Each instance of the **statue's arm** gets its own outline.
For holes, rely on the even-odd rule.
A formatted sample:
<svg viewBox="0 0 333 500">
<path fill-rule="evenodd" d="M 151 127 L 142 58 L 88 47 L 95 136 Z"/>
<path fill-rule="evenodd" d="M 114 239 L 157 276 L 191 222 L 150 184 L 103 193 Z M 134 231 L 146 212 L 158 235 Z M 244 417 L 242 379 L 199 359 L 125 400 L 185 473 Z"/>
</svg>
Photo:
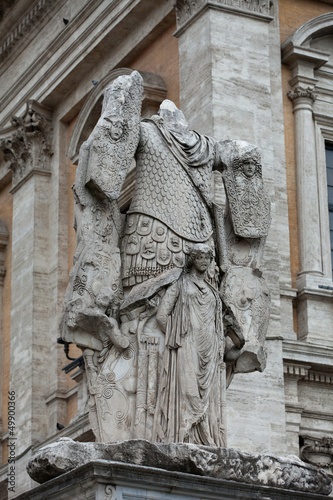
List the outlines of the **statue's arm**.
<svg viewBox="0 0 333 500">
<path fill-rule="evenodd" d="M 161 330 L 165 333 L 169 315 L 170 315 L 177 301 L 179 294 L 179 286 L 177 281 L 167 289 L 165 294 L 161 301 L 158 309 L 156 315 L 156 320 Z"/>
</svg>

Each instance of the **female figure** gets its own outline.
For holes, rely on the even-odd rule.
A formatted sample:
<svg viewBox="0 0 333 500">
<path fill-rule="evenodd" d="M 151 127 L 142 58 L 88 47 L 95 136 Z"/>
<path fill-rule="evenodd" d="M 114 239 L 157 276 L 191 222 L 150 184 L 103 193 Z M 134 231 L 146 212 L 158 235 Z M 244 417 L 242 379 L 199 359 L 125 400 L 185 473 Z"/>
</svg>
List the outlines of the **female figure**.
<svg viewBox="0 0 333 500">
<path fill-rule="evenodd" d="M 222 304 L 218 294 L 205 278 L 206 272 L 213 257 L 212 249 L 206 244 L 195 244 L 192 248 L 186 268 L 179 280 L 168 288 L 160 304 L 156 318 L 160 327 L 166 336 L 166 340 L 155 418 L 153 440 L 164 442 L 189 442 L 197 444 L 223 446 L 224 440 L 221 415 L 223 378 L 221 370 L 223 361 L 224 341 L 222 323 Z"/>
</svg>

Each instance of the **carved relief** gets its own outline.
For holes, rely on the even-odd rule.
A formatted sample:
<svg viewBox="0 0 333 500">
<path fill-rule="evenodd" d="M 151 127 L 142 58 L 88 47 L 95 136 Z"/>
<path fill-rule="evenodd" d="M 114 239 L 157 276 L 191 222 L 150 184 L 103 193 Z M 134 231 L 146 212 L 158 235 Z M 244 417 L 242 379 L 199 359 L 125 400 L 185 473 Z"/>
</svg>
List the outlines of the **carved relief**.
<svg viewBox="0 0 333 500">
<path fill-rule="evenodd" d="M 270 224 L 270 202 L 266 193 L 263 187 L 262 174 L 261 159 L 257 148 L 243 141 L 227 141 L 221 144 L 222 151 L 221 155 L 226 167 L 222 174 L 226 192 L 233 228 L 235 235 L 245 238 L 259 238 L 267 235 Z"/>
<path fill-rule="evenodd" d="M 265 355 L 263 347 L 269 312 L 269 293 L 259 270 L 263 247 L 269 224 L 269 201 L 263 189 L 260 158 L 254 146 L 231 141 L 218 145 L 215 140 L 191 131 L 182 112 L 170 101 L 163 101 L 157 116 L 139 121 L 143 79 L 136 71 L 130 75 L 119 77 L 106 91 L 102 115 L 90 137 L 81 147 L 80 158 L 74 187 L 75 207 L 74 214 L 77 242 L 73 268 L 65 298 L 61 327 L 64 340 L 75 343 L 82 348 L 87 367 L 91 424 L 97 439 L 108 442 L 136 438 L 165 442 L 180 441 L 220 446 L 225 443 L 225 408 L 226 388 L 234 373 L 264 369 Z M 223 170 L 230 207 L 223 218 L 210 196 L 213 169 Z M 122 185 L 135 155 L 137 172 L 134 194 L 126 217 L 120 213 L 118 202 Z M 222 282 L 220 268 L 225 272 Z"/>
<path fill-rule="evenodd" d="M 47 173 L 51 173 L 50 158 L 53 154 L 51 145 L 52 139 L 52 128 L 49 121 L 40 112 L 36 110 L 34 101 L 29 101 L 24 117 L 13 117 L 11 121 L 12 127 L 14 127 L 14 131 L 11 137 L 0 140 L 0 147 L 3 151 L 4 155 L 4 160 L 10 162 L 10 167 L 12 171 L 12 186 L 14 188 L 26 177 L 33 171 L 38 171 Z"/>
<path fill-rule="evenodd" d="M 333 438 L 329 437 L 324 437 L 317 439 L 313 437 L 307 436 L 303 436 L 304 444 L 300 451 L 301 459 L 308 463 L 324 469 L 329 473 L 333 474 L 332 463 L 333 465 Z"/>
<path fill-rule="evenodd" d="M 226 141 L 219 144 L 221 158 L 224 168 L 222 175 L 226 191 L 227 203 L 223 221 L 219 220 L 219 226 L 222 230 L 225 246 L 223 265 L 224 273 L 221 285 L 221 292 L 224 299 L 231 309 L 240 327 L 245 339 L 245 346 L 239 351 L 227 339 L 225 358 L 227 362 L 230 378 L 235 373 L 242 372 L 263 371 L 266 365 L 266 353 L 264 345 L 269 319 L 270 295 L 260 269 L 264 246 L 270 223 L 270 202 L 263 185 L 261 160 L 259 152 L 255 146 L 243 141 Z"/>
</svg>

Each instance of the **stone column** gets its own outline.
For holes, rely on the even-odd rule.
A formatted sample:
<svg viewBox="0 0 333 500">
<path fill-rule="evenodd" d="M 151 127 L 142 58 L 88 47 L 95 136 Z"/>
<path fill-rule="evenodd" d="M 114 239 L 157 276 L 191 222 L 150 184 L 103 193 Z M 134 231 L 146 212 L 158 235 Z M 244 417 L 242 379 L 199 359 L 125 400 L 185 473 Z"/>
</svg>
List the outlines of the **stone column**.
<svg viewBox="0 0 333 500">
<path fill-rule="evenodd" d="M 2 219 L 0 219 L 0 379 L 3 380 L 3 321 L 3 289 L 5 276 L 6 272 L 5 265 L 5 254 L 6 248 L 8 243 L 9 235 L 6 225 Z M 2 391 L 0 391 L 0 436 L 3 432 L 2 411 L 3 402 L 2 397 Z M 0 459 L 1 457 L 1 449 L 0 447 Z"/>
<path fill-rule="evenodd" d="M 293 103 L 293 107 L 295 118 L 296 169 L 297 173 L 297 204 L 299 236 L 299 244 L 300 268 L 299 275 L 306 274 L 311 274 L 319 276 L 323 275 L 322 266 L 320 224 L 318 197 L 317 168 L 315 136 L 313 117 L 313 103 L 315 99 L 315 95 L 310 87 L 306 88 L 298 86 L 287 94 Z"/>
<path fill-rule="evenodd" d="M 49 111 L 34 101 L 29 101 L 24 116 L 12 118 L 13 134 L 0 142 L 0 147 L 4 153 L 5 160 L 9 162 L 12 173 L 13 215 L 12 232 L 12 244 L 11 321 L 10 390 L 15 392 L 16 408 L 15 450 L 16 456 L 22 456 L 16 463 L 16 495 L 27 489 L 25 466 L 32 446 L 42 441 L 48 435 L 48 417 L 45 398 L 48 393 L 49 383 L 50 330 L 49 325 L 50 312 L 49 307 L 49 211 L 50 197 L 49 186 L 51 171 L 50 159 L 52 155 L 51 145 L 52 131 L 49 120 L 51 116 Z"/>
<path fill-rule="evenodd" d="M 329 54 L 299 44 L 299 36 L 302 29 L 298 30 L 282 44 L 282 61 L 290 68 L 291 78 L 289 82 L 292 88 L 288 95 L 293 104 L 295 120 L 295 138 L 298 224 L 299 252 L 300 259 L 298 276 L 296 281 L 297 295 L 298 339 L 321 345 L 333 346 L 331 313 L 332 309 L 330 290 L 324 288 L 331 285 L 331 278 L 324 274 L 323 253 L 324 255 L 322 216 L 320 212 L 320 192 L 327 187 L 318 185 L 320 167 L 318 160 L 320 147 L 316 135 L 316 127 L 315 122 L 316 106 L 320 106 L 315 99 L 316 86 L 318 82 L 316 71 L 328 62 Z M 317 91 L 320 93 L 320 84 Z"/>
</svg>

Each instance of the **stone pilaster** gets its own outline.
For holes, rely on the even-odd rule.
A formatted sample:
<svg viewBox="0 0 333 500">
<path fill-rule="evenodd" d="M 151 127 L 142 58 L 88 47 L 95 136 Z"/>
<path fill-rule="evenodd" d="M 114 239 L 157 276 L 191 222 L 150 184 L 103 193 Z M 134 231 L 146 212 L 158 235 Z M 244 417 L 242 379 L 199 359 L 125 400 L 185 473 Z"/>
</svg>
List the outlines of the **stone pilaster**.
<svg viewBox="0 0 333 500">
<path fill-rule="evenodd" d="M 283 118 L 278 107 L 282 108 L 280 83 L 276 78 L 281 66 L 280 55 L 274 52 L 275 43 L 279 44 L 277 2 L 274 2 L 275 19 L 270 10 L 270 2 L 254 0 L 177 0 L 177 36 L 179 43 L 180 73 L 180 107 L 189 121 L 190 128 L 220 140 L 233 139 L 245 140 L 258 146 L 262 152 L 263 178 L 272 202 L 272 225 L 266 244 L 263 271 L 272 296 L 271 317 L 268 332 L 268 360 L 266 370 L 261 374 L 237 374 L 227 392 L 228 420 L 228 446 L 239 448 L 252 452 L 257 448 L 283 454 L 285 440 L 283 375 L 281 337 L 293 336 L 292 325 L 291 300 L 284 298 L 289 321 L 281 324 L 281 306 L 280 289 L 291 290 L 289 259 L 289 241 L 287 203 L 283 194 L 286 190 L 285 165 L 281 153 L 284 149 L 282 128 Z"/>
<path fill-rule="evenodd" d="M 299 454 L 299 438 L 301 425 L 302 415 L 304 408 L 299 401 L 298 388 L 299 381 L 304 380 L 308 375 L 309 370 L 312 366 L 292 363 L 285 363 L 284 368 L 285 380 L 284 378 L 285 386 L 286 408 L 286 428 L 288 439 L 288 453 L 298 456 Z"/>
<path fill-rule="evenodd" d="M 52 134 L 49 111 L 34 101 L 29 101 L 23 117 L 13 117 L 12 124 L 14 130 L 11 136 L 1 141 L 0 146 L 4 153 L 5 160 L 9 161 L 12 172 L 13 213 L 12 232 L 12 246 L 11 319 L 10 390 L 15 392 L 16 427 L 15 431 L 16 443 L 16 456 L 23 455 L 23 459 L 16 462 L 16 485 L 23 484 L 25 454 L 29 452 L 32 446 L 45 439 L 48 433 L 48 418 L 45 398 L 49 389 L 49 373 L 48 368 L 51 344 L 49 322 L 50 315 L 49 282 L 50 265 L 49 260 L 49 220 L 51 160 L 52 153 L 51 146 Z"/>
</svg>

